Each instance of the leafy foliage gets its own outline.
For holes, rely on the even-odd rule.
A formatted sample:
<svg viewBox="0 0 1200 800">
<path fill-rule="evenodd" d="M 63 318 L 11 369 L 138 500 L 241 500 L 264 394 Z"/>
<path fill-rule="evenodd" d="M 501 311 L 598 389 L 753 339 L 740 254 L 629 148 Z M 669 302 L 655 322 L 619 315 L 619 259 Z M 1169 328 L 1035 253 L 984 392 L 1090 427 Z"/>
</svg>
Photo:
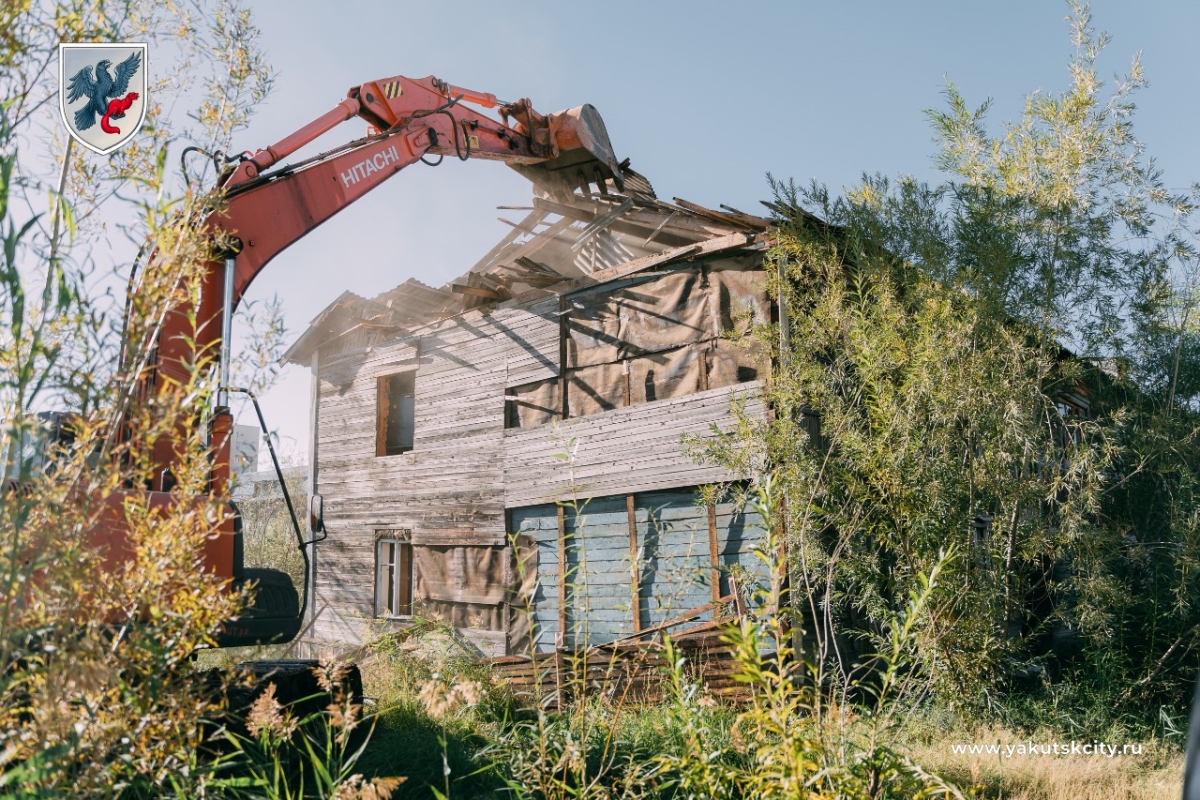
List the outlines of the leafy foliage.
<svg viewBox="0 0 1200 800">
<path fill-rule="evenodd" d="M 951 85 L 945 111 L 930 112 L 947 180 L 938 185 L 875 176 L 836 198 L 823 187 L 773 182 L 780 230 L 772 256 L 783 324 L 759 333 L 778 351 L 780 367 L 767 392 L 776 414 L 770 423 L 750 423 L 708 448 L 710 456 L 733 466 L 749 465 L 748 452 L 763 451 L 785 497 L 792 584 L 811 653 L 838 682 L 848 687 L 873 670 L 870 645 L 947 547 L 959 555 L 922 637 L 920 672 L 945 701 L 983 709 L 1005 694 L 1034 688 L 1139 719 L 1149 728 L 1163 705 L 1174 713 L 1197 666 L 1196 546 L 1196 419 L 1191 386 L 1196 281 L 1190 197 L 1171 195 L 1132 131 L 1133 93 L 1144 82 L 1138 62 L 1105 101 L 1095 66 L 1108 37 L 1093 33 L 1087 6 L 1072 4 L 1071 88 L 1061 94 L 1033 93 L 1021 118 L 993 137 L 986 128 L 987 103 L 974 111 Z"/>
<path fill-rule="evenodd" d="M 66 1 L 5 5 L 5 33 L 0 42 L 0 235 L 5 239 L 0 267 L 0 539 L 0 781 L 31 796 L 90 796 L 203 793 L 208 772 L 196 762 L 204 721 L 217 711 L 218 697 L 199 689 L 189 659 L 244 602 L 203 569 L 205 547 L 226 517 L 225 498 L 209 494 L 209 452 L 198 431 L 214 389 L 202 355 L 188 378 L 162 387 L 150 402 L 133 403 L 133 391 L 162 315 L 192 295 L 209 254 L 200 211 L 212 200 L 174 181 L 166 164 L 171 138 L 161 116 L 178 83 L 154 86 L 145 135 L 111 159 L 78 152 L 62 133 L 38 138 L 45 153 L 30 141 L 56 110 L 55 52 L 59 41 L 148 39 L 159 51 L 163 81 L 173 69 L 186 74 L 204 46 L 207 12 L 223 9 L 249 20 L 231 4 Z M 107 253 L 98 236 L 114 220 L 122 225 L 136 244 L 156 253 L 155 269 L 140 277 L 137 298 L 127 309 L 112 301 L 112 275 L 97 263 Z M 213 91 L 227 92 L 230 81 L 265 87 L 268 80 L 248 25 L 222 54 L 204 53 Z M 153 449 L 162 441 L 174 442 L 176 496 L 163 503 L 138 490 L 150 476 Z M 240 73 L 221 67 L 222 57 L 249 59 L 256 67 Z M 202 123 L 219 139 L 233 129 L 227 116 Z M 112 546 L 98 546 L 96 533 L 122 531 Z M 66 406 L 72 414 L 49 419 L 38 412 Z M 234 128 L 250 110 L 235 100 Z M 113 269 L 127 275 L 118 250 Z"/>
</svg>

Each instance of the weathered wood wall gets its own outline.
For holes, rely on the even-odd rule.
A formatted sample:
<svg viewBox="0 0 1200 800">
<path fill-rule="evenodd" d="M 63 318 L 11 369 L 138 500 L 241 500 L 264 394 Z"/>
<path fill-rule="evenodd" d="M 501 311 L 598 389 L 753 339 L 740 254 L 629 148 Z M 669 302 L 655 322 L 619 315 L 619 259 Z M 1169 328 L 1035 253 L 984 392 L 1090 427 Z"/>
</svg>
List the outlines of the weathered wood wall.
<svg viewBox="0 0 1200 800">
<path fill-rule="evenodd" d="M 686 452 L 680 438 L 685 434 L 708 436 L 714 423 L 726 431 L 736 424 L 735 402 L 743 402 L 746 415 L 761 420 L 766 408 L 757 394 L 761 384 L 752 382 L 733 387 L 724 387 L 662 401 L 637 405 L 530 429 L 509 429 L 504 437 L 504 481 L 505 505 L 511 508 L 577 497 L 584 498 L 735 480 L 740 477 L 721 467 L 700 464 Z"/>
<path fill-rule="evenodd" d="M 651 493 L 741 478 L 721 468 L 699 466 L 681 445 L 682 434 L 707 435 L 714 423 L 725 429 L 735 424 L 734 404 L 742 404 L 752 418 L 765 414 L 757 381 L 626 407 L 535 428 L 505 430 L 505 389 L 559 376 L 563 348 L 560 297 L 553 295 L 506 307 L 470 311 L 414 330 L 404 339 L 318 356 L 315 406 L 314 487 L 324 498 L 328 539 L 317 546 L 314 610 L 320 610 L 309 637 L 319 641 L 358 643 L 375 631 L 404 622 L 374 619 L 374 542 L 377 529 L 411 531 L 412 545 L 446 561 L 445 567 L 417 573 L 417 596 L 426 598 L 425 611 L 473 631 L 467 635 L 494 651 L 513 618 L 508 599 L 479 604 L 464 584 L 479 578 L 455 564 L 474 564 L 480 549 L 507 546 L 506 514 L 564 499 L 620 497 L 620 507 L 607 510 L 606 501 L 594 500 L 586 516 L 596 515 L 598 525 L 623 527 L 625 544 L 582 536 L 573 556 L 578 563 L 611 561 L 593 575 L 589 592 L 596 612 L 589 616 L 599 637 L 613 638 L 631 626 L 631 581 L 613 576 L 631 573 L 625 495 L 653 498 Z M 413 450 L 395 456 L 376 456 L 377 378 L 407 370 L 416 370 Z M 699 569 L 680 554 L 694 543 L 671 515 L 688 514 L 668 504 L 658 513 L 649 499 L 637 510 L 648 542 L 661 523 L 673 565 Z M 643 582 L 643 624 L 651 624 L 692 599 L 670 599 L 665 572 L 656 572 Z M 707 521 L 695 541 L 708 568 Z M 518 583 L 510 573 L 488 579 Z M 623 598 L 626 611 L 623 621 L 615 604 Z M 573 455 L 569 465 L 560 457 L 569 447 Z M 745 550 L 740 543 L 732 551 L 738 559 Z M 720 524 L 733 531 L 731 515 Z M 741 541 L 730 532 L 723 541 Z"/>
<path fill-rule="evenodd" d="M 316 607 L 330 606 L 313 625 L 314 638 L 337 641 L 365 637 L 372 626 L 390 623 L 373 621 L 374 538 L 376 529 L 408 529 L 415 546 L 445 549 L 506 545 L 503 482 L 504 391 L 511 371 L 519 382 L 557 369 L 558 343 L 557 298 L 525 307 L 466 313 L 432 325 L 407 339 L 321 361 L 319 371 L 317 448 L 319 492 L 326 498 L 325 515 L 329 538 L 319 545 Z M 375 456 L 377 377 L 411 369 L 416 370 L 414 444 L 412 452 L 382 457 Z M 461 585 L 423 586 L 418 574 L 418 589 L 435 598 L 461 594 Z M 449 552 L 446 574 L 456 584 L 467 578 L 455 573 L 456 559 Z M 480 622 L 478 610 L 461 622 Z"/>
<path fill-rule="evenodd" d="M 715 541 L 710 537 L 710 513 L 697 491 L 692 488 L 586 500 L 565 509 L 560 530 L 558 505 L 549 504 L 511 510 L 512 528 L 536 542 L 538 582 L 534 600 L 535 640 L 538 651 L 547 652 L 558 646 L 578 647 L 602 644 L 647 629 L 729 594 L 729 575 L 740 572 L 744 589 L 748 580 L 766 580 L 764 564 L 751 551 L 765 539 L 760 515 L 727 500 L 713 504 L 711 520 Z M 712 591 L 714 576 L 719 581 L 717 592 Z M 712 619 L 711 611 L 695 618 Z M 634 515 L 631 538 L 630 504 Z"/>
</svg>

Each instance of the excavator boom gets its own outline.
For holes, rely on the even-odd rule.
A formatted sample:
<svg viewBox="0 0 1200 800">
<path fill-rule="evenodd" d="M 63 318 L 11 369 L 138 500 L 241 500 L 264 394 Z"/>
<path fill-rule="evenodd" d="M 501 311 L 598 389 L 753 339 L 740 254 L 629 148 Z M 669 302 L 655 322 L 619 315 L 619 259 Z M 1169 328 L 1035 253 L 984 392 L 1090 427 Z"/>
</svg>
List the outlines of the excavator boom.
<svg viewBox="0 0 1200 800">
<path fill-rule="evenodd" d="M 394 76 L 350 88 L 346 99 L 295 132 L 253 154 L 246 153 L 219 177 L 223 203 L 205 222 L 214 237 L 233 246 L 207 265 L 195 306 L 174 307 L 167 314 L 153 343 L 155 358 L 141 373 L 139 396 L 147 401 L 161 385 L 186 382 L 197 363 L 219 363 L 221 398 L 212 414 L 209 435 L 213 454 L 212 491 L 226 496 L 230 478 L 232 417 L 227 402 L 231 315 L 247 289 L 272 257 L 406 167 L 427 157 L 500 160 L 522 170 L 539 169 L 553 173 L 557 185 L 578 186 L 589 183 L 623 185 L 623 175 L 598 112 L 588 105 L 555 114 L 539 115 L 526 98 L 506 104 L 493 95 L 452 86 L 431 76 L 421 79 Z M 306 601 L 289 600 L 283 577 L 243 568 L 239 534 L 232 518 L 205 556 L 207 569 L 234 582 L 252 580 L 271 591 L 260 591 L 272 608 L 249 608 L 244 620 L 228 625 L 221 645 L 290 640 L 297 634 Z M 279 167 L 282 160 L 355 116 L 369 124 L 368 135 L 298 163 Z M 171 490 L 171 467 L 178 459 L 179 441 L 164 440 L 155 444 L 152 493 Z M 497 110 L 501 120 L 491 118 L 470 105 Z M 121 535 L 115 527 L 106 534 L 110 538 Z"/>
</svg>

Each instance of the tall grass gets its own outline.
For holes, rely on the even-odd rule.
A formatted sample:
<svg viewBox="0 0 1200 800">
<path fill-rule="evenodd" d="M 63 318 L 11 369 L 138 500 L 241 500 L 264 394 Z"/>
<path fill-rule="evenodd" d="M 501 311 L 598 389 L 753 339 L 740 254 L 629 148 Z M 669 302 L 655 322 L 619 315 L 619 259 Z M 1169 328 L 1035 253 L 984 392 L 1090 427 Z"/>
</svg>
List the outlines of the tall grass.
<svg viewBox="0 0 1200 800">
<path fill-rule="evenodd" d="M 778 540 L 772 531 L 756 551 L 774 577 L 758 588 L 749 615 L 726 629 L 725 638 L 738 663 L 737 678 L 750 689 L 751 702 L 737 708 L 708 695 L 668 635 L 662 643 L 670 667 L 664 676 L 667 699 L 654 705 L 636 705 L 620 693 L 595 693 L 569 655 L 560 679 L 569 685 L 539 687 L 533 707 L 520 707 L 505 687 L 488 680 L 480 665 L 461 658 L 432 663 L 420 660 L 394 635 L 378 644 L 366 670 L 369 692 L 382 689 L 376 742 L 364 757 L 375 769 L 409 774 L 399 796 L 463 797 L 488 795 L 543 799 L 684 797 L 707 798 L 786 797 L 961 797 L 963 792 L 905 755 L 896 738 L 901 705 L 912 696 L 912 681 L 908 676 L 915 633 L 950 556 L 934 569 L 889 629 L 888 647 L 880 650 L 877 682 L 857 705 L 846 702 L 842 690 L 813 679 L 820 671 L 791 645 L 794 623 L 777 563 Z M 756 510 L 769 520 L 776 511 L 772 485 L 767 481 L 755 497 Z"/>
<path fill-rule="evenodd" d="M 955 569 L 956 554 L 945 552 L 876 637 L 870 671 L 856 671 L 853 684 L 843 684 L 837 671 L 821 670 L 812 657 L 821 651 L 796 648 L 809 638 L 792 635 L 799 621 L 777 563 L 778 534 L 773 526 L 756 552 L 775 576 L 756 588 L 747 615 L 725 629 L 725 641 L 737 659 L 737 677 L 749 691 L 750 701 L 734 706 L 709 694 L 669 635 L 661 642 L 668 663 L 663 701 L 636 705 L 620 693 L 597 693 L 580 680 L 581 670 L 563 669 L 565 685 L 546 685 L 533 706 L 521 703 L 503 683 L 493 679 L 486 664 L 461 653 L 425 658 L 414 639 L 438 627 L 432 623 L 378 640 L 364 668 L 369 693 L 378 695 L 374 734 L 356 767 L 367 776 L 406 775 L 393 797 L 508 797 L 544 800 L 674 798 L 870 798 L 976 797 L 1051 800 L 1070 797 L 1163 798 L 1177 796 L 1181 763 L 1178 747 L 1167 740 L 1150 740 L 1142 757 L 1085 760 L 1047 757 L 1007 760 L 953 753 L 952 744 L 1084 738 L 1082 729 L 979 725 L 956 710 L 932 703 L 917 652 L 946 575 Z M 778 511 L 773 483 L 764 480 L 752 501 L 766 520 Z M 1113 729 L 1104 734 L 1113 742 L 1130 734 Z"/>
</svg>

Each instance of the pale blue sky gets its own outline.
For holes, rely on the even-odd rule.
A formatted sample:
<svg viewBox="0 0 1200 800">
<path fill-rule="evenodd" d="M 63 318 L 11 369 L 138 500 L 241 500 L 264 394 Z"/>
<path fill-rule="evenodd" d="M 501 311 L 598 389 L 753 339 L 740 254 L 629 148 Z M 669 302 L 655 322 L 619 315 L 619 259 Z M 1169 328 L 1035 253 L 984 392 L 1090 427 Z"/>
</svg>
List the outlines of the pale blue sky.
<svg viewBox="0 0 1200 800">
<path fill-rule="evenodd" d="M 935 178 L 930 130 L 921 109 L 941 104 L 945 74 L 974 105 L 993 97 L 993 125 L 1018 115 L 1027 92 L 1066 88 L 1070 47 L 1066 4 L 1051 0 L 984 2 L 590 2 L 410 2 L 250 0 L 278 78 L 275 91 L 234 145 L 241 149 L 262 148 L 332 107 L 351 85 L 398 74 L 419 77 L 431 74 L 455 84 L 513 99 L 527 95 L 543 113 L 591 102 L 602 113 L 619 159 L 628 157 L 664 198 L 679 197 L 712 206 L 724 203 L 755 213 L 768 193 L 765 174 L 844 187 L 867 171 Z M 438 169 L 414 165 L 277 258 L 250 289 L 251 299 L 279 294 L 293 340 L 319 311 L 345 289 L 370 297 L 412 277 L 437 285 L 463 272 L 507 232 L 494 206 L 526 204 L 529 184 L 499 163 L 447 161 Z M 1139 94 L 1136 133 L 1157 158 L 1170 186 L 1185 186 L 1200 178 L 1200 153 L 1194 145 L 1200 108 L 1200 59 L 1193 40 L 1200 29 L 1200 3 L 1100 0 L 1092 4 L 1094 24 L 1114 37 L 1100 62 L 1103 77 L 1125 72 L 1134 53 L 1141 49 L 1150 87 Z M 269 424 L 283 435 L 285 449 L 304 455 L 307 449 L 308 371 L 290 366 L 263 403 Z M 364 124 L 353 120 L 317 143 L 322 148 L 362 135 Z"/>
</svg>

